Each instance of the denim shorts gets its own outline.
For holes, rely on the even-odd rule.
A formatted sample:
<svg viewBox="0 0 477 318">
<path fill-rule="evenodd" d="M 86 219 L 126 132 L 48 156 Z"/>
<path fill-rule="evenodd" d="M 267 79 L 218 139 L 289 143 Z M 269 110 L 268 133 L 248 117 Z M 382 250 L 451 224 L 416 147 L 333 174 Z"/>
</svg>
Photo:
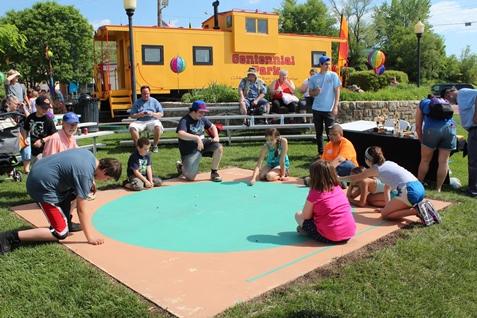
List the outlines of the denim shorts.
<svg viewBox="0 0 477 318">
<path fill-rule="evenodd" d="M 432 150 L 440 149 L 445 150 L 452 150 L 456 149 L 457 138 L 456 137 L 456 124 L 451 124 L 453 125 L 434 126 L 427 129 L 423 131 L 422 138 L 422 145 Z"/>
<path fill-rule="evenodd" d="M 254 106 L 256 114 L 257 112 L 256 108 L 257 109 L 258 107 L 259 113 L 264 114 L 266 113 L 266 105 L 268 102 L 269 101 L 264 98 L 263 98 L 261 99 L 260 99 L 255 107 Z M 251 103 L 255 100 L 253 99 L 245 99 L 245 101 L 244 101 L 248 111 L 252 110 L 251 109 Z"/>
</svg>

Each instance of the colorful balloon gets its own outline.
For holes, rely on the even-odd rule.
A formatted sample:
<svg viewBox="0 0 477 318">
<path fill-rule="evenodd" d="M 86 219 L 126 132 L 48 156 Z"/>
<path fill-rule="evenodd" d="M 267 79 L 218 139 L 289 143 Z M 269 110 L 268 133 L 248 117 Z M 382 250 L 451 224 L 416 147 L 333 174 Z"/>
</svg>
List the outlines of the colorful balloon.
<svg viewBox="0 0 477 318">
<path fill-rule="evenodd" d="M 178 56 L 176 57 L 175 57 L 171 60 L 170 65 L 171 70 L 175 73 L 179 73 L 183 72 L 186 68 L 186 63 L 184 59 Z"/>
<path fill-rule="evenodd" d="M 376 69 L 384 65 L 385 61 L 385 55 L 382 51 L 378 50 L 371 52 L 368 57 L 368 61 L 369 65 L 375 69 Z"/>
<path fill-rule="evenodd" d="M 377 75 L 382 75 L 385 71 L 385 66 L 383 65 L 377 68 L 374 68 L 374 73 Z"/>
</svg>

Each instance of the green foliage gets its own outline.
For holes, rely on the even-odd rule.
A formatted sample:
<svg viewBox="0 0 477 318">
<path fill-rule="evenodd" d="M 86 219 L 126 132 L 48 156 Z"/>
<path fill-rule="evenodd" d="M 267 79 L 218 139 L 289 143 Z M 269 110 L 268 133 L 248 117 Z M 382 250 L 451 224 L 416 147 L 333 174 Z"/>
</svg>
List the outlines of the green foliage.
<svg viewBox="0 0 477 318">
<path fill-rule="evenodd" d="M 199 99 L 211 103 L 232 102 L 236 102 L 239 98 L 239 94 L 236 88 L 223 84 L 219 84 L 215 82 L 211 82 L 208 87 L 200 89 L 195 89 L 190 92 L 183 95 L 181 100 L 184 102 L 191 103 L 194 101 Z"/>
<path fill-rule="evenodd" d="M 358 85 L 362 89 L 366 91 L 375 91 L 386 87 L 390 85 L 390 81 L 392 77 L 396 77 L 398 81 L 402 84 L 408 84 L 408 78 L 406 73 L 399 71 L 385 71 L 385 73 L 381 75 L 377 75 L 372 71 L 357 71 L 350 74 L 347 82 L 349 86 L 350 85 L 354 84 Z"/>
<path fill-rule="evenodd" d="M 328 14 L 326 6 L 322 0 L 308 0 L 304 3 L 297 4 L 297 0 L 283 0 L 280 8 L 273 10 L 280 14 L 279 19 L 279 32 L 284 33 L 309 34 L 320 35 L 337 36 L 339 31 L 334 27 L 336 20 Z"/>
<path fill-rule="evenodd" d="M 459 69 L 460 71 L 460 75 L 459 82 L 473 83 L 477 82 L 477 54 L 471 53 L 469 44 L 463 49 L 461 54 L 460 61 Z"/>
<path fill-rule="evenodd" d="M 405 84 L 401 83 L 396 87 L 390 87 L 389 84 L 385 87 L 376 91 L 366 91 L 363 93 L 354 92 L 350 90 L 341 88 L 340 93 L 340 101 L 384 101 L 407 100 L 419 100 L 424 98 L 431 92 L 429 86 L 422 86 L 418 88 L 415 84 Z"/>
<path fill-rule="evenodd" d="M 20 71 L 27 82 L 31 84 L 40 82 L 48 79 L 50 68 L 50 60 L 52 65 L 54 79 L 63 83 L 71 81 L 82 82 L 89 82 L 92 77 L 92 51 L 93 28 L 73 5 L 63 6 L 53 1 L 37 2 L 30 8 L 20 11 L 8 11 L 5 17 L 0 19 L 0 24 L 6 23 L 15 24 L 20 31 L 21 35 L 27 38 L 26 46 L 28 49 L 18 49 L 14 47 L 6 48 L 5 52 L 9 59 L 10 66 Z M 49 60 L 46 56 L 46 45 L 53 54 Z"/>
<path fill-rule="evenodd" d="M 27 40 L 26 36 L 20 33 L 16 25 L 2 23 L 0 19 L 0 68 L 6 68 L 5 61 L 9 60 L 9 56 L 5 54 L 5 50 L 11 46 L 17 50 L 25 50 L 26 48 L 25 44 Z"/>
</svg>

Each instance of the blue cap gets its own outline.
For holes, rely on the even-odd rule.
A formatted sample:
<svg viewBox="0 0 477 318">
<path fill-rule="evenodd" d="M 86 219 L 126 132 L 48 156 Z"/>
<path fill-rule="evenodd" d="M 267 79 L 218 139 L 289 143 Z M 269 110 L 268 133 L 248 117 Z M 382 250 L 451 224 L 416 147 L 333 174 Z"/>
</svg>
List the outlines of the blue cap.
<svg viewBox="0 0 477 318">
<path fill-rule="evenodd" d="M 195 100 L 197 101 L 194 101 L 191 107 L 191 109 L 193 109 L 204 112 L 209 112 L 209 111 L 206 107 L 206 103 L 204 101 L 200 100 Z"/>
<path fill-rule="evenodd" d="M 319 58 L 319 63 L 320 65 L 326 62 L 332 61 L 330 59 L 330 58 L 324 55 Z"/>
<path fill-rule="evenodd" d="M 68 123 L 69 124 L 79 123 L 80 122 L 79 118 L 77 114 L 73 112 L 69 112 L 63 115 L 63 121 Z"/>
</svg>

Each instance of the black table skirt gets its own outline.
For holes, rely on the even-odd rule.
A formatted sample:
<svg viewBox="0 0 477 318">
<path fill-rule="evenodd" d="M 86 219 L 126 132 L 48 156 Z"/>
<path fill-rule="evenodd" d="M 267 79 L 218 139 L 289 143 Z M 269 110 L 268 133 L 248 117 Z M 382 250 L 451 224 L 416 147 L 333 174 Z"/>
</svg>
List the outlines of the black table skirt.
<svg viewBox="0 0 477 318">
<path fill-rule="evenodd" d="M 366 149 L 371 146 L 377 146 L 381 147 L 385 158 L 395 162 L 408 170 L 417 177 L 418 173 L 418 169 L 421 157 L 421 144 L 418 139 L 393 137 L 391 134 L 380 134 L 370 131 L 365 131 L 361 132 L 344 130 L 344 137 L 352 142 L 355 148 L 357 155 L 359 164 L 363 166 L 367 167 L 364 160 L 364 154 Z M 438 151 L 435 150 L 433 158 L 430 164 L 428 173 L 425 179 L 427 181 L 435 182 L 438 165 Z M 466 140 L 463 138 L 458 141 L 457 149 L 450 154 L 464 150 L 466 146 Z M 449 184 L 449 175 L 446 176 L 445 184 Z"/>
</svg>

